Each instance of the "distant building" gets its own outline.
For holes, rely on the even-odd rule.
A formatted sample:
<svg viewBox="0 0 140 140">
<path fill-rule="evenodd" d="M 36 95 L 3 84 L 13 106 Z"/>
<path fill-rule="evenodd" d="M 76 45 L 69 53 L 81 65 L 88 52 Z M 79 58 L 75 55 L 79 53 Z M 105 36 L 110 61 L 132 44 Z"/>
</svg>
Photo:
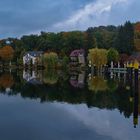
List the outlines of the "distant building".
<svg viewBox="0 0 140 140">
<path fill-rule="evenodd" d="M 134 63 L 135 59 L 136 60 L 140 63 L 140 53 L 133 53 L 128 59 L 127 61 L 130 62 Z"/>
<path fill-rule="evenodd" d="M 28 53 L 27 51 L 23 57 L 23 64 L 26 65 L 33 64 L 34 65 L 40 63 L 41 58 L 43 54 L 43 52 L 41 51 L 29 51 Z"/>
<path fill-rule="evenodd" d="M 75 50 L 71 52 L 70 57 L 72 63 L 77 64 L 85 65 L 85 51 L 82 49 L 78 49 L 80 50 Z"/>
</svg>

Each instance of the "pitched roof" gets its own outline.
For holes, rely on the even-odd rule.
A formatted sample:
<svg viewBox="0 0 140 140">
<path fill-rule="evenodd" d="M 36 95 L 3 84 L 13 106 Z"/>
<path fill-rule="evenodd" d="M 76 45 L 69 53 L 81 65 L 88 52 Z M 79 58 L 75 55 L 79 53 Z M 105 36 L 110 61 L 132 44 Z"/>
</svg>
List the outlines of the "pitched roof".
<svg viewBox="0 0 140 140">
<path fill-rule="evenodd" d="M 75 50 L 71 52 L 70 57 L 76 57 L 80 54 L 85 54 L 85 51 L 82 49 L 78 50 Z"/>
<path fill-rule="evenodd" d="M 132 61 L 136 60 L 140 62 L 140 53 L 136 52 L 137 53 L 133 53 L 128 59 L 128 61 Z"/>
<path fill-rule="evenodd" d="M 32 56 L 37 57 L 41 55 L 42 53 L 43 55 L 43 51 L 29 51 L 27 52 L 26 52 L 24 56 L 28 54 L 30 54 Z"/>
</svg>

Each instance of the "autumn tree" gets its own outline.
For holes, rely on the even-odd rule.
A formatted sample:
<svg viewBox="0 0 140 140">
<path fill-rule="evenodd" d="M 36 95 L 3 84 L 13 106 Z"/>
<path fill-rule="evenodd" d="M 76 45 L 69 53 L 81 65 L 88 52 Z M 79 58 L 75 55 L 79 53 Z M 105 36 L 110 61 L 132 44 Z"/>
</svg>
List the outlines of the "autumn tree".
<svg viewBox="0 0 140 140">
<path fill-rule="evenodd" d="M 94 65 L 98 67 L 98 68 L 102 66 L 107 64 L 107 50 L 106 49 L 102 49 L 94 48 L 95 49 L 90 49 L 88 55 L 88 59 L 91 63 L 91 65 Z"/>
<path fill-rule="evenodd" d="M 0 50 L 0 56 L 2 61 L 8 62 L 12 60 L 14 55 L 14 51 L 12 47 L 10 46 L 4 46 L 6 47 L 2 47 Z"/>
</svg>

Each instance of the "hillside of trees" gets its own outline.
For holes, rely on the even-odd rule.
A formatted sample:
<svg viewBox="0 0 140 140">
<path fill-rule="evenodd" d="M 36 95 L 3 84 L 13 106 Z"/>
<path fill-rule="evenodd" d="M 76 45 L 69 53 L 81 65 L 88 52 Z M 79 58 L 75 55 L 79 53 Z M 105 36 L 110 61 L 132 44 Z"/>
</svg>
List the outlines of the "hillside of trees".
<svg viewBox="0 0 140 140">
<path fill-rule="evenodd" d="M 27 51 L 39 51 L 50 52 L 52 51 L 57 53 L 59 57 L 64 57 L 70 54 L 71 51 L 75 49 L 85 49 L 87 53 L 89 49 L 98 47 L 99 48 L 107 49 L 111 48 L 115 48 L 120 53 L 130 55 L 135 51 L 140 51 L 140 23 L 135 23 L 135 24 L 128 21 L 123 25 L 119 26 L 115 26 L 111 25 L 107 26 L 91 27 L 89 28 L 85 31 L 79 31 L 61 32 L 57 33 L 47 32 L 41 32 L 40 35 L 26 35 L 21 37 L 20 39 L 16 38 L 9 38 L 0 40 L 0 60 L 7 61 L 7 60 L 11 60 L 14 62 L 20 62 L 22 59 L 23 54 Z M 2 51 L 5 50 L 6 56 L 9 56 L 9 58 L 5 57 L 4 59 Z M 13 48 L 9 50 L 9 47 L 5 48 L 7 45 L 11 47 Z"/>
</svg>

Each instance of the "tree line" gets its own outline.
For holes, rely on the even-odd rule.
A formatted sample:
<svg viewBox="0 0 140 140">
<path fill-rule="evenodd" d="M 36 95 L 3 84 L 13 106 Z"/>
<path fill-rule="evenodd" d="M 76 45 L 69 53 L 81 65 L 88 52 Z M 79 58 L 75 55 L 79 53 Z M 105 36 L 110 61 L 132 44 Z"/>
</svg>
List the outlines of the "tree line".
<svg viewBox="0 0 140 140">
<path fill-rule="evenodd" d="M 20 38 L 9 38 L 0 40 L 0 60 L 7 61 L 11 60 L 18 63 L 22 61 L 23 54 L 28 51 L 36 51 L 53 52 L 57 53 L 58 57 L 62 58 L 69 55 L 72 50 L 77 49 L 83 49 L 86 51 L 86 55 L 88 55 L 88 50 L 97 47 L 103 49 L 107 49 L 114 48 L 120 53 L 131 55 L 134 51 L 140 50 L 139 43 L 140 45 L 140 23 L 132 23 L 128 21 L 123 25 L 119 26 L 115 26 L 111 25 L 107 26 L 91 27 L 89 28 L 85 31 L 79 31 L 61 32 L 57 33 L 49 32 L 41 32 L 40 35 L 25 35 Z M 2 54 L 3 56 L 2 50 L 4 47 L 6 54 L 5 56 L 9 56 L 9 58 L 3 57 Z M 12 49 L 6 48 L 7 45 L 11 47 L 12 47 Z M 9 54 L 11 55 L 6 55 Z"/>
</svg>

